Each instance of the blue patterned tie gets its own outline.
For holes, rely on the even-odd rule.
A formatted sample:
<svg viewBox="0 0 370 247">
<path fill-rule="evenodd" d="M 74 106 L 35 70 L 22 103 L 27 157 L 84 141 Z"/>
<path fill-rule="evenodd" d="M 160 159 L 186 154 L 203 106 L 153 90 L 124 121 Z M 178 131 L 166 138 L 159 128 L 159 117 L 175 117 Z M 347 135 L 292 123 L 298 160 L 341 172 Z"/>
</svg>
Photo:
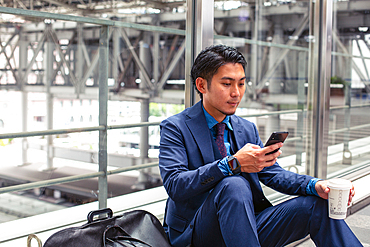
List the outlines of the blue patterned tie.
<svg viewBox="0 0 370 247">
<path fill-rule="evenodd" d="M 224 141 L 224 137 L 225 123 L 221 123 L 223 122 L 216 124 L 216 141 L 215 141 L 218 148 L 222 157 L 226 157 L 227 155 L 226 147 L 225 146 Z"/>
</svg>

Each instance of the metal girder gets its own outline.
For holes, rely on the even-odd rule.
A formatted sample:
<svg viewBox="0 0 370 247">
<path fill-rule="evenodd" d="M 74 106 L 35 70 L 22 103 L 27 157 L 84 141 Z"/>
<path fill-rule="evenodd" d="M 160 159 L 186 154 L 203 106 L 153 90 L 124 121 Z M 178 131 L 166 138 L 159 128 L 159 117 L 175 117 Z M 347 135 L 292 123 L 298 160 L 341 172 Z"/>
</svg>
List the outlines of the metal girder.
<svg viewBox="0 0 370 247">
<path fill-rule="evenodd" d="M 367 80 L 368 80 L 370 79 L 369 74 L 366 63 L 364 59 L 365 58 L 363 58 L 361 59 L 365 70 L 367 76 Z M 359 42 L 360 41 L 356 40 L 356 44 L 359 50 L 360 54 L 361 57 L 365 57 L 364 56 L 362 50 L 359 44 Z"/>
<path fill-rule="evenodd" d="M 19 31 L 16 31 L 8 40 L 5 44 L 4 46 L 0 45 L 1 51 L 0 49 L 0 54 L 4 52 L 5 54 L 5 48 L 8 46 L 15 36 L 19 35 Z"/>
<path fill-rule="evenodd" d="M 148 73 L 145 68 L 145 67 L 141 61 L 140 60 L 134 49 L 134 47 L 132 46 L 130 41 L 126 32 L 123 28 L 119 29 L 120 32 L 122 37 L 124 40 L 135 61 L 143 75 L 144 79 L 145 79 L 144 82 L 148 89 L 154 90 L 154 86 L 151 83 L 151 81 Z"/>
<path fill-rule="evenodd" d="M 85 60 L 88 67 L 91 66 L 91 63 L 89 55 L 84 41 L 82 39 L 81 48 L 82 48 Z"/>
<path fill-rule="evenodd" d="M 66 59 L 64 54 L 59 44 L 58 39 L 55 32 L 51 28 L 47 28 L 47 33 L 54 43 L 59 54 L 64 64 L 64 66 L 66 66 L 69 71 L 69 74 L 72 81 L 72 84 L 76 87 L 79 85 L 77 80 L 73 72 L 69 63 Z"/>
<path fill-rule="evenodd" d="M 162 76 L 157 86 L 157 90 L 162 90 L 167 80 L 171 74 L 177 63 L 179 61 L 183 54 L 185 50 L 186 41 L 184 40 L 174 57 L 171 62 L 164 74 Z"/>
<path fill-rule="evenodd" d="M 32 67 L 36 60 L 38 54 L 43 46 L 46 39 L 46 36 L 45 31 L 38 42 L 38 44 L 36 50 L 35 49 L 33 57 L 32 59 L 28 65 L 24 74 L 22 77 L 21 81 L 21 85 L 25 81 L 27 77 L 30 72 Z"/>
<path fill-rule="evenodd" d="M 17 80 L 17 76 L 15 72 L 15 69 L 12 67 L 10 59 L 11 59 L 13 56 L 13 61 L 14 59 L 13 55 L 14 55 L 15 46 L 16 47 L 18 43 L 18 40 L 17 43 L 11 51 L 11 53 L 9 57 L 6 53 L 6 47 L 10 47 L 10 43 L 14 38 L 15 36 L 19 36 L 19 31 L 16 31 L 9 39 L 6 43 L 5 46 L 0 45 L 0 47 L 3 49 L 0 52 L 0 54 L 3 53 L 7 61 L 5 68 L 9 65 L 11 71 L 16 82 Z M 15 60 L 14 62 L 14 63 L 16 67 Z"/>
<path fill-rule="evenodd" d="M 179 38 L 179 35 L 176 35 L 173 40 L 171 45 L 169 54 L 168 55 L 166 61 L 164 65 L 164 68 L 168 68 L 167 67 L 172 58 L 173 53 L 174 51 Z"/>
<path fill-rule="evenodd" d="M 80 82 L 81 84 L 85 84 L 91 73 L 92 73 L 96 66 L 99 60 L 100 52 L 99 48 L 94 56 L 91 63 Z M 109 31 L 108 38 L 109 40 L 113 32 L 111 28 Z M 89 57 L 87 53 L 86 55 L 86 59 L 89 59 Z"/>
<path fill-rule="evenodd" d="M 353 59 L 354 58 L 350 58 L 352 59 L 352 64 L 353 68 L 360 78 L 362 82 L 363 82 L 366 87 L 365 87 L 368 93 L 370 91 L 370 87 L 369 83 L 366 79 L 366 78 Z M 333 38 L 334 40 L 342 51 L 346 54 L 350 54 L 346 48 L 340 40 L 339 38 L 335 32 L 333 32 Z M 366 66 L 365 67 L 366 69 Z"/>
<path fill-rule="evenodd" d="M 22 1 L 18 0 L 14 0 L 14 3 L 15 1 L 18 5 L 19 3 L 19 7 L 20 5 L 23 9 L 27 9 L 27 8 Z"/>
<path fill-rule="evenodd" d="M 56 79 L 56 77 L 59 70 L 62 73 L 63 77 L 65 80 L 66 82 L 68 79 L 66 73 L 65 75 L 65 70 L 63 69 L 59 69 L 62 67 L 64 68 L 63 63 L 63 62 L 61 59 L 58 63 L 57 61 L 57 66 L 55 70 L 54 71 L 53 76 L 52 74 L 52 79 Z M 68 46 L 67 53 L 70 49 Z"/>
<path fill-rule="evenodd" d="M 122 72 L 120 74 L 118 79 L 118 83 L 122 81 L 127 71 L 129 65 L 133 57 L 133 54 L 130 52 L 129 56 L 124 65 L 123 66 Z M 143 33 L 144 32 L 140 32 L 140 33 L 137 37 L 133 46 L 133 47 L 137 47 L 137 44 L 138 46 L 140 40 L 141 40 Z"/>
<path fill-rule="evenodd" d="M 55 0 L 42 0 L 49 3 L 54 4 L 61 7 L 68 9 L 72 9 L 76 11 L 81 11 L 84 10 L 77 7 L 76 6 L 71 4 L 67 4 L 63 2 Z"/>
<path fill-rule="evenodd" d="M 275 70 L 276 70 L 280 63 L 286 56 L 289 52 L 291 50 L 287 49 L 284 49 L 281 53 L 277 60 L 275 61 L 273 66 L 268 70 L 263 78 L 258 84 L 256 88 L 257 94 L 261 92 L 265 84 L 273 74 Z M 304 29 L 308 23 L 309 19 L 308 14 L 305 14 L 302 19 L 297 28 L 292 36 L 300 36 Z M 288 41 L 286 45 L 291 46 L 297 41 L 294 39 L 292 39 Z"/>
<path fill-rule="evenodd" d="M 55 70 L 54 71 L 52 78 L 55 79 L 60 68 L 63 64 L 63 60 L 62 60 L 58 62 L 57 61 L 57 66 Z M 75 37 L 76 33 L 75 31 L 72 36 L 69 40 L 69 44 L 71 44 Z M 65 76 L 64 70 L 60 70 L 64 77 L 66 80 L 66 74 Z M 66 52 L 67 54 L 70 49 L 70 45 L 68 45 L 68 47 Z"/>
</svg>

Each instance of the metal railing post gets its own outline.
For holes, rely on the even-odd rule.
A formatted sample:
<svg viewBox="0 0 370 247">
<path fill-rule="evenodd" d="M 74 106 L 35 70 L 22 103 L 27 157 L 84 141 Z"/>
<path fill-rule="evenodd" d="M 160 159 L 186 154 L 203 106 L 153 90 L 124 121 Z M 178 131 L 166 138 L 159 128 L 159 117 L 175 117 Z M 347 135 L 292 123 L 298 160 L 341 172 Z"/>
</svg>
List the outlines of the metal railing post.
<svg viewBox="0 0 370 247">
<path fill-rule="evenodd" d="M 108 93 L 108 76 L 109 48 L 109 26 L 102 26 L 100 31 L 99 50 L 99 126 L 105 126 L 105 128 L 99 131 L 99 172 L 103 171 L 105 175 L 100 177 L 99 176 L 98 184 L 99 194 L 98 192 L 99 208 L 106 208 L 107 206 L 108 185 L 107 178 L 107 115 Z"/>
</svg>

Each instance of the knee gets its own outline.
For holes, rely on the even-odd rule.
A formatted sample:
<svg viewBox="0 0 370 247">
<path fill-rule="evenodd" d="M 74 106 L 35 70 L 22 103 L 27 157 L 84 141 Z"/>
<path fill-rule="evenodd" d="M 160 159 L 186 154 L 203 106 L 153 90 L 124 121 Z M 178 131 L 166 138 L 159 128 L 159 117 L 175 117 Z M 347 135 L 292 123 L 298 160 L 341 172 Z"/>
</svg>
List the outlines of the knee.
<svg viewBox="0 0 370 247">
<path fill-rule="evenodd" d="M 252 195 L 250 184 L 244 177 L 240 176 L 229 176 L 231 177 L 227 177 L 220 181 L 218 185 L 216 186 L 215 190 L 217 190 L 219 196 L 224 196 L 224 195 L 229 199 L 230 199 L 238 201 L 243 201 L 246 200 L 244 199 L 253 200 Z"/>
<path fill-rule="evenodd" d="M 328 204 L 327 200 L 321 198 L 316 196 L 307 196 L 302 198 L 304 198 L 302 205 L 303 207 L 303 209 L 305 209 L 307 213 L 315 218 L 319 218 L 327 217 L 328 213 Z"/>
</svg>

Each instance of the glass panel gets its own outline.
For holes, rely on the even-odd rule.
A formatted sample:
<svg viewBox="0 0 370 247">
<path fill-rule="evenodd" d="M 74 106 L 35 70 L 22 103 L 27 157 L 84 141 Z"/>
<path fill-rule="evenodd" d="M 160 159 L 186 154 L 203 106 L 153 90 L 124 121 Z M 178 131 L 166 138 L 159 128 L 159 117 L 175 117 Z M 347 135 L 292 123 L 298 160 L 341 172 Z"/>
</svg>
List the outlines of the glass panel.
<svg viewBox="0 0 370 247">
<path fill-rule="evenodd" d="M 256 1 L 256 5 L 238 2 L 219 2 L 215 3 L 215 29 L 218 34 L 215 38 L 214 43 L 221 43 L 236 47 L 243 53 L 249 63 L 246 69 L 248 85 L 243 104 L 240 105 L 239 114 L 244 115 L 259 113 L 266 113 L 277 112 L 273 115 L 250 118 L 258 127 L 262 141 L 265 142 L 273 131 L 290 131 L 281 158 L 300 156 L 291 160 L 286 166 L 294 166 L 294 170 L 304 171 L 301 161 L 301 153 L 304 149 L 305 122 L 302 113 L 306 99 L 307 85 L 307 66 L 309 38 L 308 33 L 308 18 L 309 6 L 306 2 L 279 4 L 275 1 Z M 290 110 L 284 114 L 278 112 Z"/>
<path fill-rule="evenodd" d="M 65 21 L 69 16 L 54 14 L 52 19 L 44 19 L 45 13 L 22 11 L 25 16 L 19 15 L 0 14 L 9 22 L 0 24 L 0 40 L 2 45 L 0 52 L 0 134 L 6 134 L 12 137 L 0 138 L 0 154 L 2 158 L 0 170 L 0 188 L 5 188 L 20 183 L 39 181 L 75 175 L 84 175 L 99 171 L 99 153 L 107 151 L 108 157 L 108 170 L 158 161 L 159 129 L 159 121 L 184 109 L 184 94 L 185 76 L 184 67 L 185 13 L 181 3 L 172 5 L 176 9 L 170 17 L 163 13 L 161 21 L 156 17 L 157 11 L 148 8 L 128 9 L 121 6 L 116 17 L 111 14 L 99 14 L 103 19 L 96 19 L 79 17 L 79 22 Z M 16 193 L 17 206 L 23 203 L 23 197 L 28 196 L 38 203 L 52 206 L 40 206 L 43 210 L 26 210 L 22 207 L 13 207 L 18 218 L 55 210 L 97 200 L 99 192 L 98 177 L 86 180 L 39 188 L 26 189 Z M 109 198 L 139 190 L 161 185 L 158 167 L 112 175 L 108 177 L 108 190 L 102 192 Z M 109 26 L 109 55 L 107 67 L 101 67 L 102 57 L 99 45 L 101 22 Z M 99 80 L 103 71 L 107 72 L 108 112 L 99 109 Z M 107 116 L 107 147 L 99 148 L 99 120 L 100 116 Z M 13 197 L 15 193 L 1 193 L 0 201 Z M 131 15 L 144 12 L 148 15 L 138 21 Z M 56 130 L 58 134 L 37 133 L 37 131 Z M 53 9 L 42 9 L 54 13 L 62 8 L 53 5 Z M 141 122 L 153 122 L 149 127 L 139 127 Z M 29 137 L 21 138 L 22 132 L 32 132 Z M 151 24 L 155 18 L 157 26 L 141 24 Z M 84 4 L 70 7 L 79 9 Z M 76 14 L 82 16 L 82 12 L 76 10 Z M 13 216 L 3 221 L 14 220 Z M 26 215 L 19 212 L 33 212 Z M 4 7 L 2 11 L 12 11 Z M 31 19 L 30 14 L 38 18 Z"/>
<path fill-rule="evenodd" d="M 308 77 L 309 71 L 316 68 L 309 68 L 308 55 L 310 42 L 317 42 L 309 32 L 309 23 L 315 22 L 309 15 L 311 1 L 271 1 L 265 0 L 246 3 L 225 1 L 215 2 L 215 29 L 216 33 L 214 43 L 221 43 L 236 47 L 244 54 L 248 62 L 246 73 L 248 80 L 248 85 L 244 100 L 237 114 L 245 116 L 257 125 L 262 141 L 266 141 L 272 131 L 289 131 L 290 133 L 283 148 L 283 153 L 279 159 L 280 165 L 295 172 L 304 173 L 315 173 L 306 166 L 307 138 L 311 134 L 309 129 L 310 123 L 313 119 L 307 117 L 307 109 Z M 369 75 L 368 66 L 370 62 L 369 37 L 369 24 L 367 20 L 367 11 L 370 7 L 369 1 L 353 1 L 334 1 L 333 26 L 332 64 L 330 92 L 329 136 L 322 137 L 328 144 L 328 167 L 324 164 L 316 164 L 313 169 L 325 169 L 324 173 L 331 177 L 346 172 L 351 172 L 356 168 L 367 164 L 367 151 L 361 149 L 367 144 L 366 140 L 369 129 L 369 117 L 366 113 L 369 103 L 368 91 L 369 87 Z M 313 96 L 320 93 L 312 89 Z M 259 114 L 270 114 L 263 116 L 256 116 Z"/>
<path fill-rule="evenodd" d="M 215 2 L 215 29 L 217 33 L 214 43 L 221 43 L 235 47 L 243 53 L 248 62 L 246 73 L 248 86 L 243 102 L 239 107 L 238 116 L 254 115 L 246 118 L 257 125 L 262 142 L 266 142 L 272 131 L 289 131 L 289 135 L 282 150 L 283 152 L 279 159 L 279 164 L 286 169 L 300 173 L 305 173 L 305 164 L 306 120 L 305 115 L 307 88 L 309 35 L 308 28 L 309 3 L 300 1 L 285 2 L 273 1 L 258 1 L 248 3 L 235 1 Z M 268 195 L 272 193 L 264 187 Z"/>
<path fill-rule="evenodd" d="M 341 174 L 355 171 L 367 165 L 370 153 L 367 147 L 370 133 L 369 122 L 370 118 L 369 109 L 369 67 L 370 61 L 369 24 L 366 20 L 367 14 L 366 10 L 370 9 L 370 4 L 366 1 L 334 1 L 333 10 L 333 29 L 332 68 L 330 90 L 330 103 L 331 109 L 330 113 L 329 134 L 328 167 L 328 177 L 337 176 Z M 361 7 L 361 11 L 357 10 Z M 352 17 L 356 14 L 356 18 Z"/>
</svg>

